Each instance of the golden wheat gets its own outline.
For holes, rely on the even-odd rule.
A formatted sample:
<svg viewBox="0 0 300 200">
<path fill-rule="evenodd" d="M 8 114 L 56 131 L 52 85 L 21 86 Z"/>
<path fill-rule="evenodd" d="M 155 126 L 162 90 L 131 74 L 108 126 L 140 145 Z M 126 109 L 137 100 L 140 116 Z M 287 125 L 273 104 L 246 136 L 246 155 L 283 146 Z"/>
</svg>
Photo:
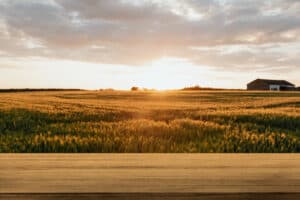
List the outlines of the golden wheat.
<svg viewBox="0 0 300 200">
<path fill-rule="evenodd" d="M 152 92 L 97 91 L 96 91 L 66 91 L 62 92 L 40 92 L 0 93 L 0 152 L 300 152 L 300 93 L 295 93 L 228 91 L 186 91 Z"/>
</svg>

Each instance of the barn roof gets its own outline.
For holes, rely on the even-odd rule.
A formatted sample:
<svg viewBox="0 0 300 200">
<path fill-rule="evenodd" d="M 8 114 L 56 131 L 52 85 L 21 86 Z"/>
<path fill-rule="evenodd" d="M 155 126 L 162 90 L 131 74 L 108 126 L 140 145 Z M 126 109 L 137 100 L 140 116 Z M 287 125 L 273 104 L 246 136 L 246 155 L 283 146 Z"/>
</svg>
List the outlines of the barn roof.
<svg viewBox="0 0 300 200">
<path fill-rule="evenodd" d="M 277 80 L 261 79 L 257 79 L 252 82 L 250 83 L 257 82 L 262 82 L 266 83 L 270 85 L 286 85 L 295 87 L 295 85 L 285 80 Z"/>
</svg>

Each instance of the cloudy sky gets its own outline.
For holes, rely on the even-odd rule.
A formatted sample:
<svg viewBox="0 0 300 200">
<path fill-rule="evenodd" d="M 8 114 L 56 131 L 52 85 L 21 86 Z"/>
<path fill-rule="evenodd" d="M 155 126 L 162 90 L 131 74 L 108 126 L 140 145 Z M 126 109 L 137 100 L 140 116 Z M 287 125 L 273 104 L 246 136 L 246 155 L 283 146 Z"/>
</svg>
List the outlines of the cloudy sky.
<svg viewBox="0 0 300 200">
<path fill-rule="evenodd" d="M 300 85 L 300 0 L 295 0 L 0 0 L 0 88 L 49 87 L 80 88 L 94 89 L 111 87 L 122 89 L 127 89 L 134 85 L 142 87 L 163 89 L 176 88 L 198 84 L 202 86 L 234 88 L 245 88 L 245 84 L 253 79 L 258 78 L 286 79 Z"/>
</svg>

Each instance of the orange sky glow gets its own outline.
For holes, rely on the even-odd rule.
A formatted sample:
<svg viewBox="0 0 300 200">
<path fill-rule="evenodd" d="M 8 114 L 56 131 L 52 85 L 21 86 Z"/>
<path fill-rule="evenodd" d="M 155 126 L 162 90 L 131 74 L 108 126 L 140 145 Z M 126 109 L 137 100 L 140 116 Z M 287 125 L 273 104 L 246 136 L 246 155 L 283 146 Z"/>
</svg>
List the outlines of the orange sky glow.
<svg viewBox="0 0 300 200">
<path fill-rule="evenodd" d="M 132 86 L 160 89 L 173 89 L 196 85 L 205 87 L 228 88 L 245 88 L 247 83 L 257 78 L 285 79 L 300 86 L 300 2 L 296 0 L 166 0 L 118 0 L 114 1 L 100 0 L 1 0 L 0 8 L 0 88 L 71 88 L 94 89 L 105 88 L 128 89 Z"/>
</svg>

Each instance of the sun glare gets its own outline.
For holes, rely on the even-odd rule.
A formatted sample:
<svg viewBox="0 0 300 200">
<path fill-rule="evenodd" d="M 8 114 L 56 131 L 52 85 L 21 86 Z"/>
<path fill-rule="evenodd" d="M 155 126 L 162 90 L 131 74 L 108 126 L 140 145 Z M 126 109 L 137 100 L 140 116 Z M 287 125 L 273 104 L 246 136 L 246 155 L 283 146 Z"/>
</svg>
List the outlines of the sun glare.
<svg viewBox="0 0 300 200">
<path fill-rule="evenodd" d="M 182 88 L 183 86 L 187 86 L 191 84 L 206 84 L 205 73 L 208 73 L 208 69 L 204 67 L 196 66 L 191 63 L 186 59 L 174 58 L 167 58 L 167 57 L 151 62 L 151 63 L 140 68 L 140 72 L 139 77 L 139 82 L 143 87 L 147 87 L 154 88 L 162 90 L 167 89 L 171 89 Z M 195 73 L 190 73 L 192 71 Z M 198 77 L 203 77 L 201 79 Z"/>
<path fill-rule="evenodd" d="M 133 86 L 144 88 L 161 90 L 170 89 L 176 89 L 198 84 L 201 85 L 209 85 L 209 79 L 205 78 L 211 74 L 210 70 L 206 67 L 202 66 L 197 66 L 184 59 L 176 58 L 171 58 L 165 57 L 141 66 L 135 66 L 100 64 L 96 64 L 85 62 L 46 59 L 38 58 L 33 58 L 29 61 L 20 60 L 7 62 L 7 65 L 22 66 L 25 64 L 25 67 L 16 67 L 13 71 L 2 69 L 3 73 L 7 75 L 1 80 L 5 86 L 5 82 L 10 78 L 15 77 L 15 85 L 11 87 L 17 87 L 22 84 L 25 87 L 31 87 L 35 88 L 35 83 L 38 82 L 40 87 L 51 88 L 72 88 L 95 89 L 104 88 L 129 89 Z M 26 66 L 31 67 L 31 74 L 27 76 L 24 76 L 26 68 Z"/>
</svg>

